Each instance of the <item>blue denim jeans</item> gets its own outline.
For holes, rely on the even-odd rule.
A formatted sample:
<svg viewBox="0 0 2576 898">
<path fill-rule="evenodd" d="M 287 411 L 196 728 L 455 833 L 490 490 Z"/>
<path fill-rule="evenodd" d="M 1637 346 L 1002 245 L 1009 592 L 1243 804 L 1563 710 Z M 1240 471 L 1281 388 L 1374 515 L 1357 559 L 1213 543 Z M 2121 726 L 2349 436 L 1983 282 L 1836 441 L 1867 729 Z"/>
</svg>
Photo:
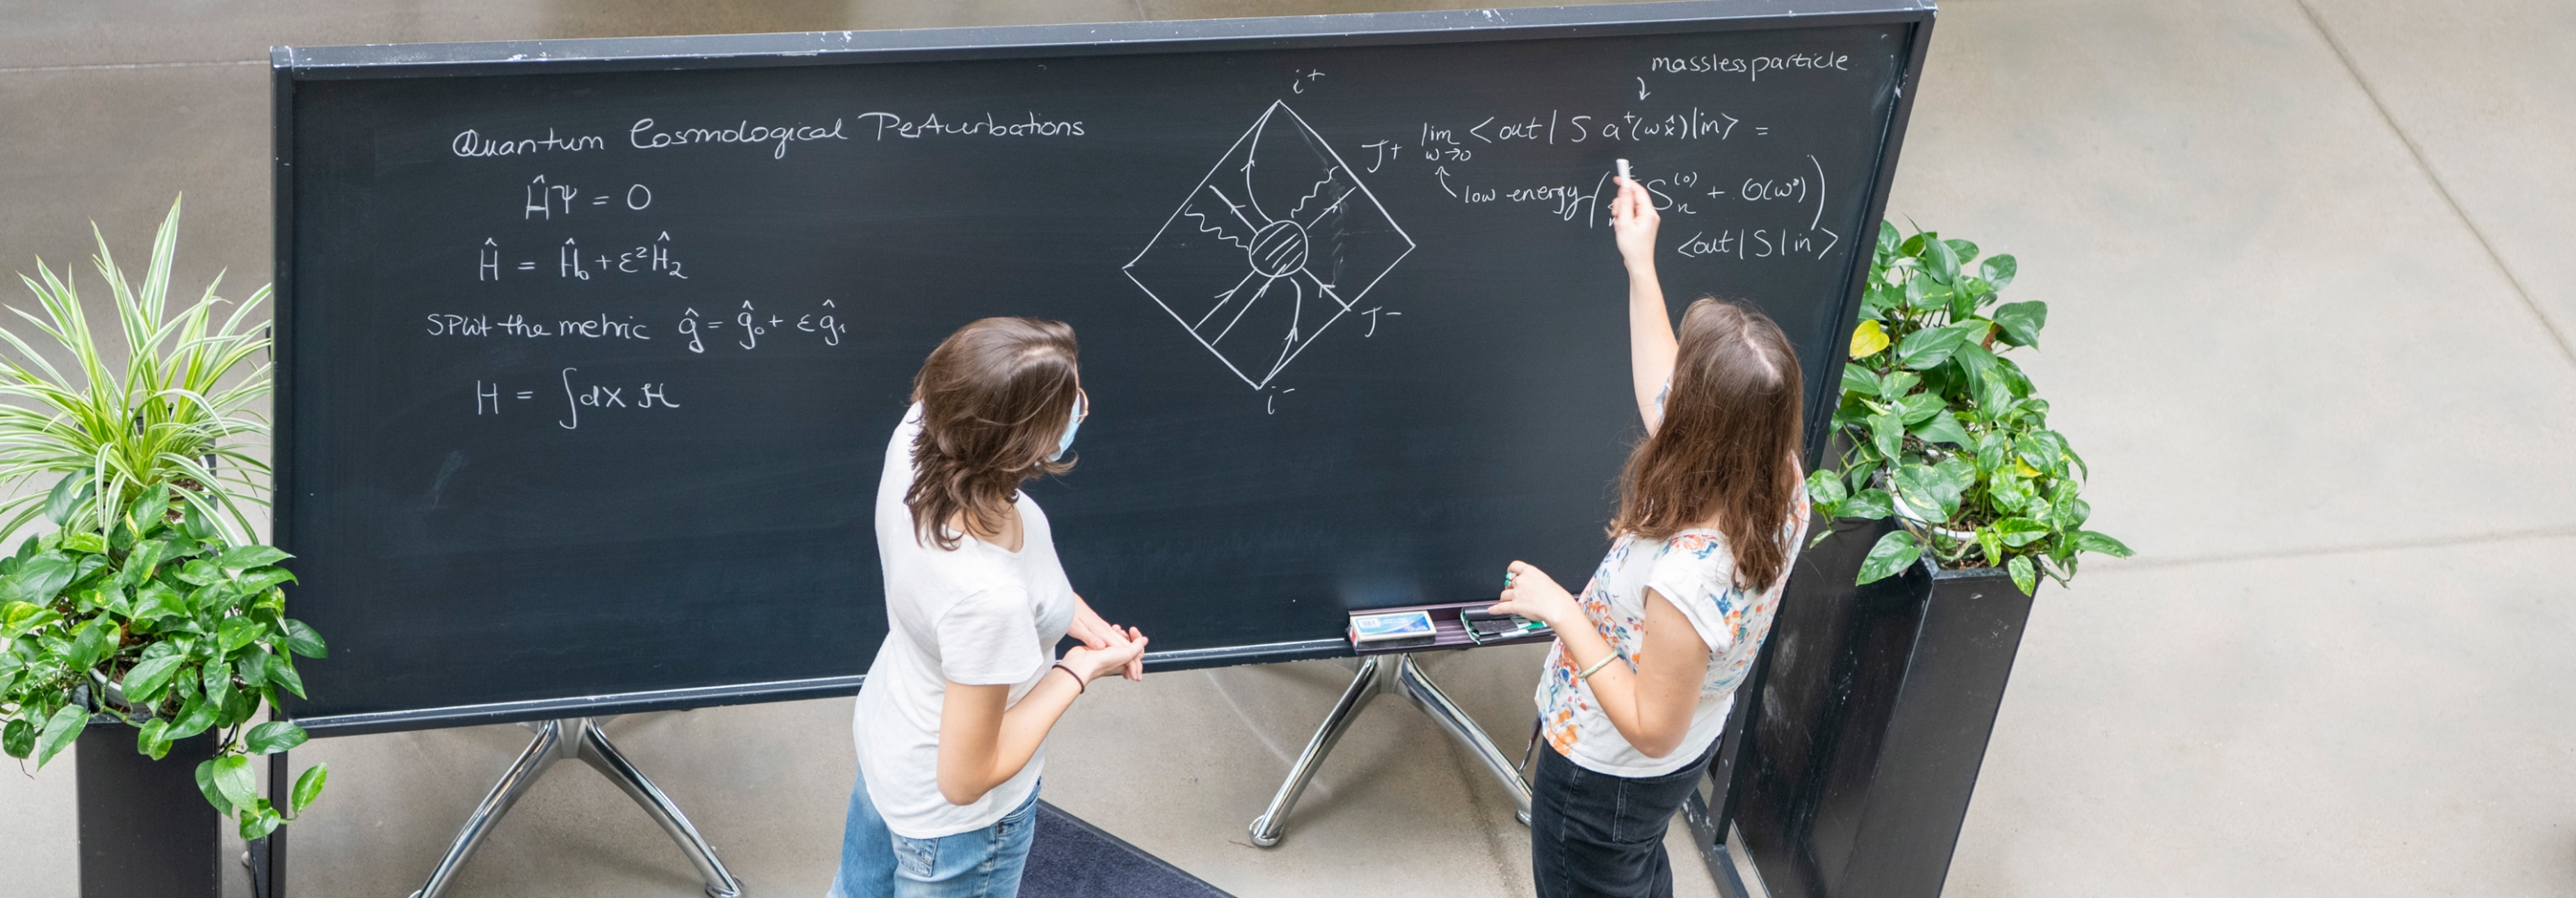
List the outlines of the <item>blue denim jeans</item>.
<svg viewBox="0 0 2576 898">
<path fill-rule="evenodd" d="M 826 898 L 1016 898 L 1035 827 L 1037 792 L 989 827 L 932 839 L 915 839 L 892 834 L 868 797 L 863 773 L 854 785 L 850 801 L 839 868 Z"/>
<path fill-rule="evenodd" d="M 1631 778 L 1591 771 L 1572 762 L 1549 746 L 1540 752 L 1531 810 L 1533 876 L 1539 898 L 1669 898 L 1673 894 L 1671 866 L 1662 842 L 1669 823 L 1708 768 L 1708 756 L 1671 773 L 1653 777 Z"/>
</svg>

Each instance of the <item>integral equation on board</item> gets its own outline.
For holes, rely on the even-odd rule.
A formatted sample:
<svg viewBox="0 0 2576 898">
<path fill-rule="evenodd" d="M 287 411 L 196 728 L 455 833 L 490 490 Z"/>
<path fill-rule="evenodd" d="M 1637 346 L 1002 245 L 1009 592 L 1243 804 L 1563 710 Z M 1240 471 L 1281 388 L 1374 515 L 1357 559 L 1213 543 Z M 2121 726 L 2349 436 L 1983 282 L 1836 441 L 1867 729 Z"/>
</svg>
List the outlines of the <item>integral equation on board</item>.
<svg viewBox="0 0 2576 898">
<path fill-rule="evenodd" d="M 654 209 L 655 195 L 650 185 L 636 183 L 596 190 L 538 175 L 522 186 L 513 211 L 521 223 L 541 223 L 554 232 L 539 246 L 523 250 L 496 237 L 482 238 L 473 262 L 473 282 L 489 286 L 534 279 L 577 291 L 576 297 L 614 307 L 571 314 L 560 311 L 435 311 L 421 314 L 419 332 L 436 340 L 628 344 L 649 354 L 660 344 L 679 354 L 703 356 L 711 352 L 749 352 L 799 339 L 824 347 L 840 347 L 848 332 L 834 297 L 802 302 L 743 299 L 728 310 L 710 300 L 682 300 L 678 309 L 659 313 L 631 296 L 587 292 L 645 279 L 691 280 L 688 266 L 670 230 L 653 230 L 643 214 Z M 669 380 L 615 383 L 583 377 L 578 366 L 565 366 L 534 383 L 476 379 L 473 385 L 474 416 L 481 418 L 521 417 L 541 409 L 562 430 L 579 430 L 586 418 L 685 409 Z M 708 305 L 718 313 L 702 313 L 696 305 Z"/>
<path fill-rule="evenodd" d="M 1184 193 L 1193 169 L 1164 172 L 1178 204 L 1161 226 L 1101 221 L 1103 231 L 1134 232 L 1121 273 L 1162 311 L 1276 414 L 1293 381 L 1292 363 L 1320 340 L 1368 340 L 1412 320 L 1376 286 L 1418 249 L 1443 239 L 1406 223 L 1463 215 L 1522 219 L 1570 229 L 1607 229 L 1615 159 L 1626 159 L 1664 219 L 1660 237 L 1675 266 L 1834 266 L 1855 250 L 1848 223 L 1864 174 L 1825 147 L 1838 136 L 1779 93 L 1828 79 L 1871 79 L 1843 53 L 1787 49 L 1770 53 L 1639 54 L 1575 93 L 1590 100 L 1513 108 L 1481 91 L 1419 114 L 1355 118 L 1343 110 L 1380 86 L 1308 64 L 1283 73 L 1274 97 L 1235 120 L 1206 122 L 1206 173 Z M 1142 139 L 1116 116 L 1048 110 L 920 110 L 699 121 L 678 113 L 552 125 L 467 127 L 448 138 L 447 154 L 470 170 L 508 165 L 517 174 L 485 195 L 500 220 L 447 269 L 470 290 L 416 319 L 422 339 L 452 343 L 589 345 L 657 363 L 653 379 L 605 377 L 596 361 L 491 374 L 472 382 L 472 415 L 487 421 L 539 419 L 564 432 L 612 419 L 676 415 L 739 398 L 693 393 L 691 365 L 714 356 L 841 351 L 852 331 L 852 296 L 755 294 L 694 254 L 685 222 L 751 214 L 685 188 L 621 179 L 587 180 L 585 161 L 624 153 L 733 169 L 860 154 L 885 145 L 1041 154 L 1077 143 Z"/>
</svg>

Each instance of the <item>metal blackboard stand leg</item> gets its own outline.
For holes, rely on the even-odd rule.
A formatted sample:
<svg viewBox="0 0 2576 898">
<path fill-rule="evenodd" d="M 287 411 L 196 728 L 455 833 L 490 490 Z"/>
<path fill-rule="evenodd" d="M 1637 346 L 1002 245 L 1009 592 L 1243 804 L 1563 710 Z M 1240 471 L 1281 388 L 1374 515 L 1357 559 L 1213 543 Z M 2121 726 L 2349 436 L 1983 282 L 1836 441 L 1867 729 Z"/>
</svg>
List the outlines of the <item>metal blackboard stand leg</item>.
<svg viewBox="0 0 2576 898">
<path fill-rule="evenodd" d="M 588 763 L 613 782 L 646 811 L 680 847 L 706 883 L 706 893 L 713 898 L 739 898 L 742 885 L 724 867 L 685 815 L 614 747 L 593 718 L 571 718 L 525 724 L 538 734 L 473 812 L 423 887 L 412 898 L 438 898 L 497 822 L 540 776 L 560 760 L 575 759 Z"/>
<path fill-rule="evenodd" d="M 1513 797 L 1518 821 L 1525 826 L 1530 821 L 1531 790 L 1519 771 L 1468 716 L 1418 668 L 1412 654 L 1366 657 L 1350 684 L 1293 766 L 1291 772 L 1262 815 L 1251 824 L 1250 837 L 1255 846 L 1274 847 L 1283 837 L 1286 819 L 1322 762 L 1361 710 L 1380 693 L 1396 693 L 1405 696 L 1468 750 Z"/>
</svg>

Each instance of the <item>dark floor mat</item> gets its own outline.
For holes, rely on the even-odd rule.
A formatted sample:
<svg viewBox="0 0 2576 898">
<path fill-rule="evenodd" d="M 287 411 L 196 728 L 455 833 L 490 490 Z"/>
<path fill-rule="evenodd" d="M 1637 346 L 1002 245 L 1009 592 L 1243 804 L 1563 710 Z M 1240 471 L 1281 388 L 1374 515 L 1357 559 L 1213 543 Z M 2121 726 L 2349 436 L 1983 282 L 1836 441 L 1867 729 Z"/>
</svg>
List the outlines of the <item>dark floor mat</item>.
<svg viewBox="0 0 2576 898">
<path fill-rule="evenodd" d="M 1041 800 L 1038 807 L 1038 824 L 1024 870 L 1020 894 L 1024 898 L 1229 898 L 1233 896 L 1164 861 Z"/>
</svg>

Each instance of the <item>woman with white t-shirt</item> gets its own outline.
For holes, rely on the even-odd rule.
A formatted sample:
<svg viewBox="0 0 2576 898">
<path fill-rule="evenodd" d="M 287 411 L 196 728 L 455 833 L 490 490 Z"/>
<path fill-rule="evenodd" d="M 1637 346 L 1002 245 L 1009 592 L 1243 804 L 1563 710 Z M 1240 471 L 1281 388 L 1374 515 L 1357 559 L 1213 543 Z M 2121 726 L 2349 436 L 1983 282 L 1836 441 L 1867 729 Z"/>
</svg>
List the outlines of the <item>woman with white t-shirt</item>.
<svg viewBox="0 0 2576 898">
<path fill-rule="evenodd" d="M 828 898 L 1014 896 L 1029 849 L 1045 736 L 1090 681 L 1117 673 L 1140 680 L 1144 635 L 1106 623 L 1072 589 L 1057 559 L 1046 516 L 1019 487 L 1030 479 L 1071 469 L 1064 457 L 1089 406 L 1080 385 L 1074 332 L 1065 323 L 1018 318 L 987 318 L 966 325 L 935 348 L 914 380 L 913 404 L 889 441 L 876 498 L 876 538 L 884 576 L 889 629 L 857 700 L 853 729 L 861 772 L 851 794 L 841 861 Z M 1069 634 L 1083 643 L 1057 660 L 1054 646 Z"/>
<path fill-rule="evenodd" d="M 1738 685 L 1768 632 L 1792 560 L 1804 536 L 1808 505 L 1796 456 L 1801 444 L 1802 386 L 1798 361 L 1783 332 L 1758 310 L 1706 298 L 1688 307 L 1676 335 L 1651 258 L 1659 220 L 1647 190 L 1623 177 L 1612 208 L 1615 239 L 1628 267 L 1632 370 L 1635 396 L 1648 435 L 1625 465 L 1611 549 L 1578 599 L 1528 563 L 1512 563 L 1496 611 L 1545 621 L 1558 633 L 1536 695 L 1549 748 L 1538 764 L 1531 814 L 1533 873 L 1539 896 L 1670 896 L 1671 868 L 1661 843 L 1669 821 L 1709 764 Z"/>
</svg>

